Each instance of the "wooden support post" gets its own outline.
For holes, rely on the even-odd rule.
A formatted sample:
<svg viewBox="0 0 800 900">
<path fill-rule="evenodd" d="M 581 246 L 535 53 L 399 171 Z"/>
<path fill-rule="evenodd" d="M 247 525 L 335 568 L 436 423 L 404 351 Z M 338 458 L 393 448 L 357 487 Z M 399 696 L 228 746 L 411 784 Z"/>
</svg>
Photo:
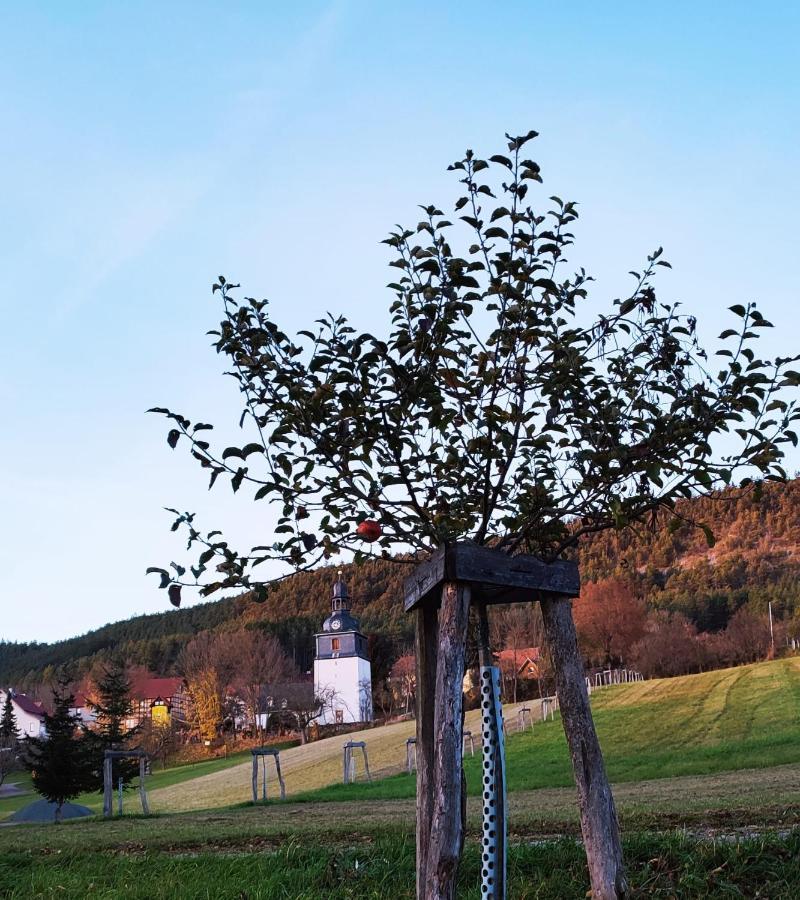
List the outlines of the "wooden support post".
<svg viewBox="0 0 800 900">
<path fill-rule="evenodd" d="M 432 604 L 422 604 L 415 609 L 416 700 L 416 756 L 417 768 L 416 791 L 416 895 L 419 900 L 424 900 L 428 895 L 427 870 L 433 812 L 434 757 L 436 741 L 435 722 L 435 691 L 438 656 L 438 612 Z"/>
<path fill-rule="evenodd" d="M 113 794 L 112 771 L 112 760 L 110 756 L 105 755 L 103 764 L 104 786 L 104 792 L 103 813 L 104 817 L 109 818 L 112 814 L 112 798 Z"/>
<path fill-rule="evenodd" d="M 620 900 L 627 892 L 617 815 L 591 713 L 570 603 L 567 599 L 546 598 L 541 601 L 544 624 L 549 647 L 554 661 L 555 675 L 563 725 L 569 747 L 578 793 L 582 832 L 590 875 L 593 900 Z"/>
<path fill-rule="evenodd" d="M 257 805 L 258 799 L 258 791 L 257 787 L 258 783 L 258 756 L 253 753 L 252 760 L 252 772 L 251 777 L 252 787 L 253 803 Z"/>
<path fill-rule="evenodd" d="M 469 616 L 470 587 L 460 582 L 444 582 L 439 617 L 439 633 L 434 705 L 434 733 L 435 737 L 433 762 L 432 807 L 430 838 L 422 896 L 427 900 L 454 900 L 458 865 L 463 844 L 462 763 L 463 693 L 466 636 Z"/>
<path fill-rule="evenodd" d="M 368 782 L 371 782 L 371 776 L 369 768 L 367 751 L 366 744 L 363 744 L 361 749 L 363 754 L 364 766 L 367 779 Z"/>
<path fill-rule="evenodd" d="M 139 789 L 142 808 L 144 815 L 149 815 L 149 807 L 147 799 L 145 784 L 145 778 L 146 758 L 143 754 L 139 759 Z"/>
<path fill-rule="evenodd" d="M 462 758 L 466 753 L 465 748 L 468 740 L 472 756 L 474 756 L 474 739 L 471 731 L 464 731 L 463 735 Z"/>
<path fill-rule="evenodd" d="M 416 769 L 416 738 L 409 738 L 406 742 L 406 768 L 409 775 Z"/>
<path fill-rule="evenodd" d="M 277 777 L 279 782 L 280 798 L 281 800 L 285 800 L 286 795 L 285 790 L 285 784 L 282 775 L 280 765 L 279 757 L 279 753 L 277 751 L 274 757 L 276 769 Z"/>
</svg>

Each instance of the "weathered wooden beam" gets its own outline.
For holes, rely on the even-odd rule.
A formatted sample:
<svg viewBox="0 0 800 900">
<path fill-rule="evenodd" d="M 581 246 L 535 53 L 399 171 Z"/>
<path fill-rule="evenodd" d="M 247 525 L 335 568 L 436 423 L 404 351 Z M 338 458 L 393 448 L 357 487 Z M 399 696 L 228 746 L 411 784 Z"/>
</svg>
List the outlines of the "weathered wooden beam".
<svg viewBox="0 0 800 900">
<path fill-rule="evenodd" d="M 590 875 L 593 900 L 619 900 L 627 895 L 627 889 L 616 810 L 592 716 L 570 603 L 564 599 L 544 599 L 541 604 L 546 635 L 554 665 L 558 700 L 564 729 L 569 747 L 578 794 L 581 827 Z"/>
<path fill-rule="evenodd" d="M 149 816 L 149 809 L 145 785 L 145 778 L 146 756 L 142 754 L 139 758 L 139 790 L 143 813 Z"/>
<path fill-rule="evenodd" d="M 112 760 L 107 751 L 104 760 L 103 767 L 104 789 L 103 814 L 106 818 L 110 817 L 112 813 L 113 783 L 112 785 Z"/>
<path fill-rule="evenodd" d="M 462 774 L 463 684 L 465 664 L 465 651 L 470 601 L 470 587 L 460 583 L 446 582 L 443 588 L 439 620 L 439 653 L 437 662 L 434 719 L 433 798 L 429 849 L 427 855 L 424 898 L 428 900 L 454 900 L 458 866 L 462 849 L 464 822 L 462 799 Z"/>
<path fill-rule="evenodd" d="M 577 597 L 581 591 L 577 563 L 561 559 L 548 564 L 530 555 L 510 556 L 496 550 L 466 542 L 457 542 L 444 545 L 433 553 L 428 560 L 420 564 L 404 582 L 404 609 L 409 611 L 422 603 L 430 602 L 438 604 L 444 582 L 458 582 L 471 586 L 472 601 L 489 604 L 519 602 L 540 599 L 544 596 Z"/>
<path fill-rule="evenodd" d="M 438 612 L 432 604 L 426 604 L 415 608 L 416 712 L 416 750 L 415 754 L 417 767 L 416 790 L 416 867 L 417 875 L 416 892 L 417 900 L 423 900 L 427 895 L 427 866 L 433 810 L 434 755 L 435 741 L 435 691 L 438 655 Z"/>
<path fill-rule="evenodd" d="M 286 797 L 285 786 L 281 771 L 279 753 L 276 751 L 274 758 L 280 793 L 280 799 L 284 801 Z"/>
</svg>

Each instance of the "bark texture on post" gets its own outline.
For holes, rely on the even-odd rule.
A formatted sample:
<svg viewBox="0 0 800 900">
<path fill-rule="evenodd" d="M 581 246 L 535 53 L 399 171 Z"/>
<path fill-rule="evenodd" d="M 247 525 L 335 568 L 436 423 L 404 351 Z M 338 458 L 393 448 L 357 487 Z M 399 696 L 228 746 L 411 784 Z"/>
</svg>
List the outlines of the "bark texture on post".
<svg viewBox="0 0 800 900">
<path fill-rule="evenodd" d="M 145 756 L 140 756 L 139 761 L 139 784 L 140 798 L 144 815 L 149 815 L 149 809 L 146 792 L 145 783 L 145 775 L 146 761 Z"/>
<path fill-rule="evenodd" d="M 569 747 L 578 793 L 581 824 L 591 883 L 593 900 L 619 900 L 627 895 L 627 889 L 616 810 L 590 708 L 583 667 L 578 648 L 570 601 L 565 599 L 542 599 L 541 604 L 547 640 L 554 664 L 556 685 L 563 725 Z"/>
<path fill-rule="evenodd" d="M 462 798 L 462 772 L 463 682 L 465 667 L 465 646 L 469 617 L 470 587 L 458 582 L 446 582 L 443 587 L 439 621 L 439 633 L 434 714 L 434 733 L 435 737 L 432 794 L 432 814 L 426 872 L 425 900 L 450 900 L 454 899 L 458 866 L 463 845 L 464 820 Z"/>
<path fill-rule="evenodd" d="M 112 813 L 112 794 L 113 790 L 112 779 L 112 759 L 107 754 L 104 758 L 103 768 L 104 780 L 104 791 L 103 814 L 106 818 L 111 817 Z"/>
<path fill-rule="evenodd" d="M 416 757 L 417 769 L 416 792 L 416 849 L 417 899 L 422 900 L 428 896 L 426 875 L 433 807 L 433 777 L 435 740 L 434 713 L 438 639 L 438 611 L 429 604 L 424 604 L 415 609 L 416 697 Z"/>
</svg>

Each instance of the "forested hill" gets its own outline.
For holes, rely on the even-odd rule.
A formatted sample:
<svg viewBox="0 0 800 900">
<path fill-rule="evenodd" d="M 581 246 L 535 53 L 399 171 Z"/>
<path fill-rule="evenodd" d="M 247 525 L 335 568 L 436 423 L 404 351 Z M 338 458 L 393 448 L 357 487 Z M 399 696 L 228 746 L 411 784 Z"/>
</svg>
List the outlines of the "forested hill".
<svg viewBox="0 0 800 900">
<path fill-rule="evenodd" d="M 678 516 L 708 526 L 716 541 L 712 547 L 703 531 L 683 524 L 676 528 L 671 516 L 662 516 L 656 529 L 598 535 L 584 541 L 579 551 L 583 581 L 617 577 L 634 582 L 650 605 L 682 611 L 702 630 L 721 629 L 735 610 L 746 603 L 762 612 L 771 599 L 776 617 L 800 620 L 800 478 L 783 485 L 766 485 L 759 499 L 754 493 L 738 500 L 731 492 L 685 502 L 678 507 Z M 0 643 L 0 684 L 32 685 L 64 662 L 74 662 L 79 673 L 114 648 L 131 661 L 163 674 L 173 671 L 179 649 L 200 630 L 261 626 L 275 632 L 302 669 L 308 666 L 311 637 L 327 613 L 336 567 L 296 575 L 277 586 L 263 606 L 233 598 L 124 620 L 55 644 Z M 402 581 L 409 567 L 400 562 L 376 561 L 358 568 L 342 565 L 363 629 L 400 649 L 411 640 L 411 623 L 402 611 Z M 143 590 L 152 589 L 143 579 Z"/>
<path fill-rule="evenodd" d="M 772 600 L 774 615 L 783 620 L 797 619 L 800 626 L 800 478 L 784 484 L 764 484 L 763 490 L 740 497 L 732 490 L 678 504 L 675 517 L 661 514 L 656 528 L 595 535 L 579 549 L 582 581 L 595 581 L 609 576 L 633 581 L 650 606 L 683 612 L 702 631 L 721 630 L 738 607 L 746 604 L 763 613 Z M 682 518 L 708 527 L 709 535 L 685 522 L 679 525 Z"/>
</svg>

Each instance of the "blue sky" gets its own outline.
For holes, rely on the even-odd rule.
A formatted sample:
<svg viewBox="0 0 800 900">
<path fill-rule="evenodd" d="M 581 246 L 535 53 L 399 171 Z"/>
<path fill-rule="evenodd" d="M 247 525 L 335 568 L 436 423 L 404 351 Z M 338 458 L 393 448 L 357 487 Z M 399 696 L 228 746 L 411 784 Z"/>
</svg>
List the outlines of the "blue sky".
<svg viewBox="0 0 800 900">
<path fill-rule="evenodd" d="M 219 271 L 271 300 L 274 315 L 288 328 L 299 328 L 327 310 L 345 313 L 365 329 L 382 329 L 388 300 L 385 249 L 379 242 L 395 222 L 417 222 L 415 203 L 448 202 L 454 189 L 445 167 L 469 145 L 485 155 L 502 150 L 503 132 L 540 131 L 533 153 L 542 165 L 547 192 L 578 200 L 583 214 L 571 260 L 596 274 L 596 296 L 614 298 L 628 285 L 626 273 L 659 244 L 674 267 L 659 286 L 699 315 L 702 333 L 711 338 L 723 327 L 725 307 L 754 299 L 777 327 L 764 349 L 786 355 L 797 352 L 798 147 L 800 111 L 796 50 L 800 17 L 796 4 L 444 3 L 371 4 L 364 2 L 277 4 L 53 3 L 0 5 L 0 256 L 3 351 L 0 355 L 0 507 L 1 639 L 55 640 L 135 613 L 165 609 L 165 598 L 143 574 L 145 567 L 180 555 L 162 506 L 193 509 L 250 545 L 268 534 L 267 510 L 221 492 L 205 493 L 205 477 L 166 447 L 162 422 L 143 413 L 154 404 L 234 428 L 238 398 L 204 334 L 218 319 L 209 287 Z"/>
</svg>

